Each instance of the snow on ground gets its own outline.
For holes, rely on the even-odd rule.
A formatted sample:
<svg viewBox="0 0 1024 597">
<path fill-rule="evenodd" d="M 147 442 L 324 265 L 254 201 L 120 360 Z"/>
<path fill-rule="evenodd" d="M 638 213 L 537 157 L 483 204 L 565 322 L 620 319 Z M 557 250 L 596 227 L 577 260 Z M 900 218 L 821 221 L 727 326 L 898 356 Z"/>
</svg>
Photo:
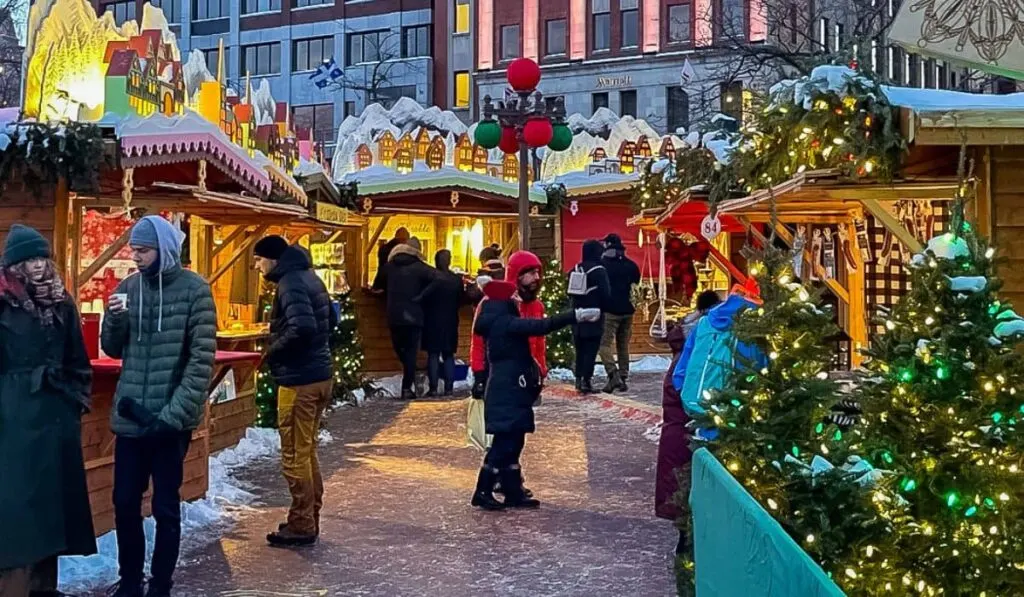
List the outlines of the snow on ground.
<svg viewBox="0 0 1024 597">
<path fill-rule="evenodd" d="M 635 361 L 632 361 L 630 367 L 630 373 L 663 373 L 667 371 L 672 361 L 671 357 L 666 355 L 646 355 Z M 564 382 L 575 382 L 575 376 L 571 370 L 563 368 L 556 368 L 549 371 L 548 380 Z M 606 372 L 602 364 L 598 364 L 595 368 L 595 376 L 601 377 L 606 376 Z"/>
<path fill-rule="evenodd" d="M 280 438 L 276 429 L 250 428 L 237 446 L 222 451 L 209 460 L 209 487 L 206 497 L 202 500 L 182 504 L 182 554 L 186 555 L 191 551 L 217 540 L 228 526 L 249 511 L 257 497 L 245 489 L 234 477 L 234 473 L 252 463 L 277 456 L 280 452 Z M 98 554 L 87 557 L 67 557 L 60 560 L 60 589 L 67 592 L 87 592 L 108 587 L 117 581 L 117 558 L 116 531 L 111 531 L 97 539 Z M 155 535 L 155 521 L 151 516 L 144 520 L 148 561 L 152 554 Z M 319 439 L 322 446 L 335 440 L 327 430 L 322 430 Z"/>
</svg>

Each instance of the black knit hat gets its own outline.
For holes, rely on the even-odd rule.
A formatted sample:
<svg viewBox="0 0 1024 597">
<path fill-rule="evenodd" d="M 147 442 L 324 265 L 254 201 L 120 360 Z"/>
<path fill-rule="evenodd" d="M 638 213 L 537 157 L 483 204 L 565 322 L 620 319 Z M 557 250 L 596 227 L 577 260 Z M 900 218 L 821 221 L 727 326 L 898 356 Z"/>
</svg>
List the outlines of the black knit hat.
<svg viewBox="0 0 1024 597">
<path fill-rule="evenodd" d="M 38 231 L 33 228 L 14 223 L 10 229 L 7 236 L 0 265 L 6 267 L 35 258 L 42 258 L 47 259 L 51 257 L 49 243 Z"/>
<path fill-rule="evenodd" d="M 288 242 L 283 237 L 276 235 L 271 235 L 262 239 L 255 244 L 254 250 L 254 254 L 259 257 L 274 260 L 278 260 L 289 246 Z"/>
<path fill-rule="evenodd" d="M 625 249 L 622 239 L 619 235 L 614 233 L 610 233 L 605 237 L 604 242 L 607 248 L 612 249 Z"/>
</svg>

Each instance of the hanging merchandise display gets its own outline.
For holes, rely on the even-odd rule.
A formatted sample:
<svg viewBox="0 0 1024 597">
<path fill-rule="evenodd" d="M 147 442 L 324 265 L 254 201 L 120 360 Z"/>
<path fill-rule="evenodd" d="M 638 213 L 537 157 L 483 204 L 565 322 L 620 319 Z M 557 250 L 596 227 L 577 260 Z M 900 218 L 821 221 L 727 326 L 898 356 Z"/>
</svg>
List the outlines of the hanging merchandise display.
<svg viewBox="0 0 1024 597">
<path fill-rule="evenodd" d="M 828 279 L 834 279 L 836 274 L 836 248 L 831 227 L 825 227 L 822 232 L 824 237 L 823 250 L 823 266 L 824 276 Z"/>
<path fill-rule="evenodd" d="M 812 233 L 812 241 L 811 258 L 809 279 L 812 281 L 820 281 L 819 272 L 823 262 L 823 241 L 821 229 L 814 229 Z"/>
<path fill-rule="evenodd" d="M 854 223 L 856 234 L 856 238 L 861 257 L 861 261 L 866 264 L 873 263 L 874 259 L 870 237 L 868 231 L 867 220 L 864 218 L 855 218 Z"/>
<path fill-rule="evenodd" d="M 852 247 L 848 229 L 843 225 L 838 226 L 838 235 L 841 247 L 843 258 L 848 272 L 856 272 L 858 267 Z"/>
<path fill-rule="evenodd" d="M 804 255 L 804 248 L 806 244 L 806 226 L 802 225 L 798 225 L 796 234 L 794 238 L 792 262 L 794 274 L 797 279 L 802 279 L 803 275 Z"/>
</svg>

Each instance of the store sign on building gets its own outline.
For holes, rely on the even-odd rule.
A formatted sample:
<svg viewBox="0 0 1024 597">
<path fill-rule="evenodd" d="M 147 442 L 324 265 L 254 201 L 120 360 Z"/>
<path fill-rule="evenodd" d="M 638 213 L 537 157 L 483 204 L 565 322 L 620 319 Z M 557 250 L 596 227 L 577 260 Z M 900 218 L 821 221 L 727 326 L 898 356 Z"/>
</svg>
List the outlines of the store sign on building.
<svg viewBox="0 0 1024 597">
<path fill-rule="evenodd" d="M 316 207 L 316 217 L 319 221 L 332 224 L 344 225 L 348 223 L 348 219 L 349 213 L 347 209 L 341 208 L 330 204 L 317 202 Z"/>
<path fill-rule="evenodd" d="M 597 77 L 597 88 L 611 88 L 628 87 L 632 85 L 632 77 L 627 75 L 623 76 L 603 76 Z"/>
</svg>

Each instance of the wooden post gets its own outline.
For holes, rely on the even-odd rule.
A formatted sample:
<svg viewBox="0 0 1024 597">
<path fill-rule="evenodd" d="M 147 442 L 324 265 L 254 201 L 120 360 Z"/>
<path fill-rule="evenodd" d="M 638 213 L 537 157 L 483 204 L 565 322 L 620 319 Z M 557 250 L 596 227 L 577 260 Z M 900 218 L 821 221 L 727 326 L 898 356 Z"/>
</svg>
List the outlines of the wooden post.
<svg viewBox="0 0 1024 597">
<path fill-rule="evenodd" d="M 991 146 L 985 146 L 981 152 L 981 165 L 974 205 L 975 219 L 978 228 L 979 234 L 991 240 L 994 232 L 993 193 Z"/>
<path fill-rule="evenodd" d="M 79 277 L 79 285 L 78 290 L 94 276 L 103 267 L 123 248 L 128 244 L 131 234 L 132 228 L 129 227 L 89 265 L 86 269 L 82 271 Z"/>
<path fill-rule="evenodd" d="M 858 368 L 864 359 L 861 350 L 867 347 L 869 339 L 868 334 L 868 315 L 866 311 L 866 266 L 862 259 L 859 250 L 852 250 L 856 271 L 847 271 L 847 284 L 849 291 L 847 334 L 851 337 L 851 368 Z M 851 247 L 856 241 L 856 228 L 853 222 L 855 218 L 863 217 L 863 212 L 851 214 L 850 222 L 845 224 Z"/>
<path fill-rule="evenodd" d="M 68 272 L 69 258 L 68 245 L 69 241 L 70 199 L 66 178 L 60 177 L 57 181 L 54 188 L 55 198 L 55 204 L 54 211 L 55 217 L 53 239 L 53 255 L 54 261 L 62 271 Z"/>
<path fill-rule="evenodd" d="M 247 232 L 248 226 L 241 225 L 236 227 L 236 229 L 224 239 L 220 245 L 215 245 L 212 252 L 211 257 L 210 255 L 211 260 L 216 259 L 224 249 L 231 245 L 234 241 Z"/>
<path fill-rule="evenodd" d="M 860 201 L 869 212 L 912 253 L 918 253 L 922 252 L 923 248 L 920 242 L 876 199 L 860 199 Z"/>
<path fill-rule="evenodd" d="M 193 215 L 191 228 L 192 234 L 192 241 L 191 250 L 194 266 L 194 271 L 198 274 L 205 277 L 211 273 L 212 267 L 212 243 L 211 224 L 199 217 Z"/>
<path fill-rule="evenodd" d="M 72 199 L 70 203 L 72 212 L 72 221 L 71 228 L 69 232 L 69 241 L 71 244 L 71 254 L 69 266 L 69 274 L 70 287 L 76 294 L 75 298 L 76 303 L 78 299 L 77 292 L 80 287 L 81 255 L 81 251 L 83 224 L 83 208 L 76 199 Z"/>
<path fill-rule="evenodd" d="M 227 273 L 239 258 L 246 253 L 249 248 L 263 235 L 270 226 L 269 224 L 264 224 L 259 227 L 240 242 L 237 248 L 224 263 L 222 263 L 212 275 L 207 279 L 208 283 L 212 286 L 226 273 Z"/>
</svg>

